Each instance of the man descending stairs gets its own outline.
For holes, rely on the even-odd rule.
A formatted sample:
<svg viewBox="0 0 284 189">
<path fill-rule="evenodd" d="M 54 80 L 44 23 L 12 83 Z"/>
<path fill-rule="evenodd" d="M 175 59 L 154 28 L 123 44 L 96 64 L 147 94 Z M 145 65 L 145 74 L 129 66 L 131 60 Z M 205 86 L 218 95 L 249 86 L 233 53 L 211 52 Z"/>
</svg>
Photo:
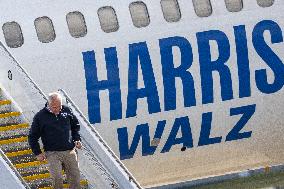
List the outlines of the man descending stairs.
<svg viewBox="0 0 284 189">
<path fill-rule="evenodd" d="M 51 178 L 48 169 L 47 161 L 42 161 L 44 162 L 37 161 L 30 148 L 29 149 L 28 141 L 29 123 L 25 121 L 24 117 L 21 113 L 12 102 L 9 98 L 8 100 L 6 95 L 3 90 L 0 90 L 0 147 L 7 157 L 20 174 L 26 183 L 33 189 L 51 189 Z M 81 188 L 88 188 L 88 184 L 87 180 L 82 179 L 81 182 Z M 66 177 L 65 180 L 64 188 L 70 187 L 66 183 Z"/>
</svg>

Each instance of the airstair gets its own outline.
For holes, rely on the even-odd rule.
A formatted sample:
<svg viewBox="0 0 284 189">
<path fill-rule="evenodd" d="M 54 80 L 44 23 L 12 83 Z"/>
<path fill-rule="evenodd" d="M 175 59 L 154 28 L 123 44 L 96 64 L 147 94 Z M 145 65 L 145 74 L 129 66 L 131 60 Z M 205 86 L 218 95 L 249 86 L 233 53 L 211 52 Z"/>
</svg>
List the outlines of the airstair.
<svg viewBox="0 0 284 189">
<path fill-rule="evenodd" d="M 51 188 L 51 183 L 50 174 L 48 168 L 47 161 L 37 161 L 30 148 L 27 141 L 28 137 L 27 137 L 29 130 L 29 123 L 24 117 L 18 108 L 14 105 L 12 101 L 5 93 L 3 89 L 0 89 L 0 134 L 0 145 L 3 152 L 23 179 L 28 185 L 31 188 L 47 189 Z M 88 188 L 88 181 L 83 179 L 82 178 L 81 183 L 82 189 Z M 66 178 L 65 180 L 64 188 L 68 188 L 70 186 L 66 182 Z"/>
<path fill-rule="evenodd" d="M 28 144 L 28 135 L 33 116 L 43 107 L 46 102 L 46 96 L 38 86 L 3 45 L 0 41 L 0 134 L 0 155 L 10 167 L 25 188 L 36 189 L 52 189 L 52 181 L 48 169 L 48 161 L 37 161 Z M 77 117 L 81 126 L 81 134 L 83 149 L 79 150 L 79 162 L 81 174 L 81 189 L 93 188 L 100 189 L 116 188 L 127 189 L 143 189 L 119 159 L 103 140 L 65 91 L 61 89 L 60 91 L 66 100 L 65 104 L 69 106 Z M 67 179 L 63 169 L 62 173 L 64 177 L 64 188 L 68 188 Z"/>
</svg>

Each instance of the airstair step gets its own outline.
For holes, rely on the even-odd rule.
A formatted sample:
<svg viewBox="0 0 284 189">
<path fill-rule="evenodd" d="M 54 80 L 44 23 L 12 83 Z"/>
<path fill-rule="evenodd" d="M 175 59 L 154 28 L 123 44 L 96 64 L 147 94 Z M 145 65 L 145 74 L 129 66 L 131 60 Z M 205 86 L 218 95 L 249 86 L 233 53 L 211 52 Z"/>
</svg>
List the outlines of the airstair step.
<svg viewBox="0 0 284 189">
<path fill-rule="evenodd" d="M 48 170 L 46 169 L 42 170 L 39 170 L 33 173 L 34 172 L 24 173 L 23 178 L 27 181 L 37 180 L 42 179 L 51 178 L 51 176 Z M 65 178 L 64 171 L 62 171 L 62 175 L 64 175 L 63 178 Z"/>
<path fill-rule="evenodd" d="M 44 179 L 40 179 L 31 181 L 27 184 L 29 185 L 31 189 L 35 189 L 47 187 L 51 187 L 52 185 L 52 179 L 50 178 L 46 178 Z"/>
<path fill-rule="evenodd" d="M 7 105 L 9 105 L 13 102 L 10 100 L 0 100 L 0 106 Z"/>
<path fill-rule="evenodd" d="M 15 124 L 9 125 L 0 126 L 0 133 L 2 131 L 6 131 L 19 129 L 24 128 L 29 128 L 29 124 L 27 123 L 23 123 L 19 124 Z"/>
<path fill-rule="evenodd" d="M 27 140 L 23 142 L 10 143 L 1 145 L 0 143 L 1 147 L 0 145 L 1 148 L 4 153 L 6 152 L 19 151 L 17 150 L 22 149 L 28 148 L 30 147 Z"/>
<path fill-rule="evenodd" d="M 42 165 L 47 164 L 47 161 L 30 161 L 32 162 L 28 162 L 16 164 L 14 166 L 15 168 L 20 169 L 29 167 L 33 167 Z"/>
<path fill-rule="evenodd" d="M 7 152 L 4 154 L 8 157 L 13 157 L 25 155 L 32 154 L 32 150 L 29 148 L 25 148 L 27 149 L 24 149 L 16 151 Z"/>
<path fill-rule="evenodd" d="M 85 180 L 81 180 L 80 182 L 81 186 L 81 189 L 86 188 L 88 185 L 88 181 L 84 179 Z M 39 186 L 38 189 L 54 189 L 51 185 L 50 183 L 50 186 Z M 70 186 L 70 184 L 68 184 L 67 185 L 66 180 L 63 185 L 63 188 L 69 188 Z"/>
<path fill-rule="evenodd" d="M 37 160 L 35 156 L 32 154 L 27 154 L 18 156 L 11 157 L 9 158 L 12 163 L 15 164 L 27 163 L 30 162 L 35 161 Z"/>
<path fill-rule="evenodd" d="M 3 125 L 16 124 L 21 123 L 21 117 L 22 119 L 21 112 L 13 112 L 7 111 L 9 112 L 1 113 L 0 114 L 0 123 L 1 127 Z"/>
<path fill-rule="evenodd" d="M 27 137 L 27 135 L 24 135 L 16 134 L 12 136 L 4 136 L 1 132 L 0 138 L 0 142 L 2 140 L 13 139 L 14 138 Z"/>
<path fill-rule="evenodd" d="M 45 173 L 35 174 L 27 176 L 23 176 L 23 179 L 27 181 L 28 182 L 34 180 L 42 179 L 49 178 L 50 178 L 50 173 L 48 172 Z"/>
<path fill-rule="evenodd" d="M 50 176 L 48 167 L 44 167 L 46 168 L 35 170 L 33 170 L 25 172 L 20 172 L 20 174 L 21 174 L 23 178 L 28 178 L 29 180 L 33 180 L 33 182 L 38 183 L 36 182 L 41 182 L 42 184 L 43 180 L 45 180 L 49 178 L 51 178 L 51 176 Z M 66 175 L 64 171 L 62 171 L 62 175 L 64 180 L 66 180 Z M 35 181 L 37 180 L 42 180 L 40 181 Z M 82 175 L 81 176 L 82 178 Z"/>
<path fill-rule="evenodd" d="M 13 147 L 5 149 L 3 149 L 1 150 L 5 153 L 9 153 L 13 152 L 22 151 L 30 149 L 30 147 L 29 146 L 25 146 L 21 147 L 23 146 L 20 146 L 16 147 L 18 146 L 13 146 Z"/>
<path fill-rule="evenodd" d="M 29 167 L 17 169 L 20 174 L 25 176 L 30 175 L 34 173 L 38 173 L 46 171 L 50 170 L 49 169 L 49 168 L 48 164 L 44 164 L 42 165 L 41 165 L 33 167 Z"/>
<path fill-rule="evenodd" d="M 28 139 L 28 137 L 27 136 L 19 135 L 20 136 L 7 137 L 1 138 L 0 141 L 0 145 L 2 145 L 14 143 L 26 142 Z"/>
<path fill-rule="evenodd" d="M 0 100 L 0 114 L 5 113 L 11 112 L 12 110 L 12 105 L 11 107 L 12 101 L 10 100 Z"/>
<path fill-rule="evenodd" d="M 18 135 L 24 136 L 28 136 L 29 132 L 29 129 L 27 128 L 19 128 L 21 129 L 13 130 L 9 130 L 1 132 L 0 131 L 1 136 L 0 138 L 6 138 L 16 136 L 20 136 Z"/>
<path fill-rule="evenodd" d="M 22 120 L 20 116 L 16 116 L 18 117 L 9 117 L 0 119 L 0 127 L 3 127 L 11 125 L 16 125 L 22 123 Z"/>
<path fill-rule="evenodd" d="M 7 118 L 11 117 L 20 116 L 21 114 L 21 112 L 10 112 L 8 113 L 4 113 L 0 114 L 0 118 Z"/>
<path fill-rule="evenodd" d="M 30 171 L 24 172 L 19 173 L 23 176 L 21 177 L 26 177 L 36 175 L 40 175 L 44 174 L 49 173 L 49 170 L 47 169 L 41 169 L 43 170 L 39 169 L 37 170 Z"/>
<path fill-rule="evenodd" d="M 11 105 L 2 105 L 4 106 L 0 106 L 0 114 L 7 113 L 11 112 L 12 110 L 12 109 Z"/>
</svg>

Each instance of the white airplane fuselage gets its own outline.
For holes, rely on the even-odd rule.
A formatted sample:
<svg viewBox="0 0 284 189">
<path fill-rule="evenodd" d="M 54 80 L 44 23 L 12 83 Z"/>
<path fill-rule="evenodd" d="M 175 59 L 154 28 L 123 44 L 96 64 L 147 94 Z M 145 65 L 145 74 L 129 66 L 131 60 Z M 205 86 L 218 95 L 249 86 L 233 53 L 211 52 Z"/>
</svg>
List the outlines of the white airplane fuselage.
<svg viewBox="0 0 284 189">
<path fill-rule="evenodd" d="M 29 1 L 3 0 L 1 4 L 1 24 L 14 21 L 21 26 L 24 42 L 19 48 L 11 48 L 6 45 L 4 35 L 0 31 L 0 40 L 46 93 L 62 88 L 67 92 L 121 160 L 144 187 L 156 186 L 185 181 L 265 166 L 283 164 L 284 160 L 283 136 L 284 116 L 283 118 L 284 50 L 283 34 L 284 28 L 284 0 L 275 0 L 273 5 L 265 8 L 258 5 L 256 0 L 243 0 L 243 8 L 238 12 L 229 12 L 223 0 L 211 0 L 212 14 L 207 17 L 198 17 L 191 0 L 178 0 L 181 17 L 177 22 L 167 22 L 163 16 L 160 1 L 143 0 L 148 10 L 150 22 L 148 26 L 138 28 L 134 26 L 129 9 L 130 0 L 95 1 L 55 0 L 45 1 L 39 0 Z M 56 37 L 53 42 L 43 43 L 38 40 L 34 24 L 35 18 L 48 16 L 52 21 Z M 78 10 L 84 17 L 88 33 L 83 37 L 75 38 L 70 35 L 65 15 Z M 115 11 L 119 26 L 117 31 L 106 33 L 101 28 L 97 10 L 110 5 Z"/>
</svg>

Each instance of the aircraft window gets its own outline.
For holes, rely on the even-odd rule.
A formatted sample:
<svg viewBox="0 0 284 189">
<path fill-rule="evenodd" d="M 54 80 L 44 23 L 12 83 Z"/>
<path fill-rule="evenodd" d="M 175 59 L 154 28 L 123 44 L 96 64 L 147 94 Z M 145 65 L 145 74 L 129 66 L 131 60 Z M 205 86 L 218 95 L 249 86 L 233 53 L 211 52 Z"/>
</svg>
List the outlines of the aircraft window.
<svg viewBox="0 0 284 189">
<path fill-rule="evenodd" d="M 101 27 L 102 30 L 107 33 L 114 32 L 118 30 L 119 28 L 119 24 L 117 18 L 116 12 L 115 11 L 112 7 L 108 6 L 104 7 L 102 7 L 98 9 L 98 15 Z"/>
<path fill-rule="evenodd" d="M 34 23 L 37 35 L 39 41 L 43 43 L 48 43 L 54 41 L 56 36 L 55 33 L 54 29 L 53 24 L 50 18 L 46 17 L 40 17 L 36 19 L 35 19 Z"/>
<path fill-rule="evenodd" d="M 228 11 L 233 12 L 237 12 L 241 11 L 243 7 L 243 3 L 242 0 L 225 0 L 226 7 Z"/>
<path fill-rule="evenodd" d="M 87 33 L 87 29 L 85 21 L 83 14 L 77 11 L 73 12 L 69 12 L 66 16 L 66 19 L 70 35 L 75 38 L 84 37 Z"/>
<path fill-rule="evenodd" d="M 8 47 L 12 48 L 16 48 L 22 46 L 24 42 L 24 40 L 21 28 L 19 24 L 15 22 L 8 22 L 3 24 L 2 28 L 4 35 L 5 40 Z"/>
<path fill-rule="evenodd" d="M 257 0 L 258 5 L 262 7 L 268 7 L 273 5 L 274 1 L 275 0 Z"/>
<path fill-rule="evenodd" d="M 130 11 L 133 24 L 135 27 L 139 28 L 148 26 L 150 22 L 150 19 L 147 8 L 144 2 L 138 1 L 139 2 L 134 2 L 129 5 L 129 9 Z"/>
<path fill-rule="evenodd" d="M 179 5 L 177 1 L 178 0 L 161 0 L 161 5 L 164 17 L 167 22 L 178 22 L 180 20 L 181 16 Z"/>
<path fill-rule="evenodd" d="M 194 9 L 197 16 L 202 17 L 207 17 L 211 15 L 212 13 L 212 8 L 210 0 L 192 0 L 193 2 Z"/>
</svg>

